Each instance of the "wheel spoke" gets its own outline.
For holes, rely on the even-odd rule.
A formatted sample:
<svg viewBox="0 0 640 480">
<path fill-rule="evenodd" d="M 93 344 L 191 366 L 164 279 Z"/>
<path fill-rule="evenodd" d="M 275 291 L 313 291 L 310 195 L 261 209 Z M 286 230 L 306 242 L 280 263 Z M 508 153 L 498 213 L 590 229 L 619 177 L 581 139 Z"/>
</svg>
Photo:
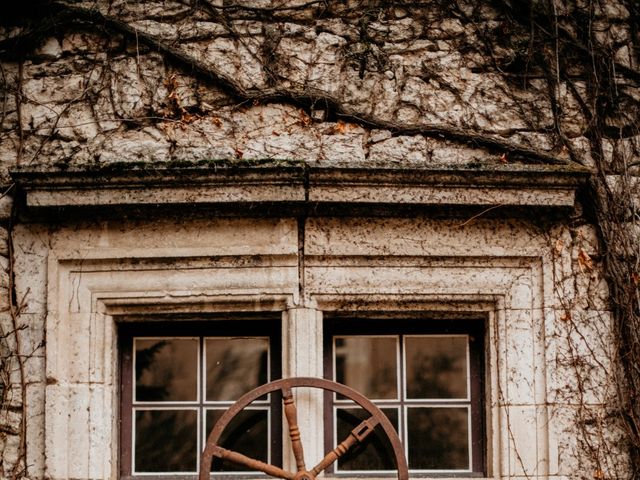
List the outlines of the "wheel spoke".
<svg viewBox="0 0 640 480">
<path fill-rule="evenodd" d="M 284 470 L 280 468 L 249 457 L 234 451 L 225 449 L 219 446 L 215 446 L 213 449 L 213 456 L 245 466 L 251 470 L 260 471 L 270 476 L 288 480 L 293 480 L 296 474 Z"/>
<path fill-rule="evenodd" d="M 332 464 L 339 458 L 344 455 L 347 451 L 357 443 L 361 443 L 375 428 L 379 422 L 375 417 L 371 416 L 371 417 L 363 421 L 349 433 L 349 435 L 335 448 L 324 457 L 310 472 L 315 476 L 316 476 Z"/>
<path fill-rule="evenodd" d="M 297 409 L 293 398 L 293 394 L 290 388 L 284 388 L 282 392 L 283 398 L 284 410 L 288 425 L 290 438 L 298 472 L 305 471 L 306 467 L 304 457 L 303 444 L 302 446 L 300 431 L 298 426 L 297 413 Z"/>
</svg>

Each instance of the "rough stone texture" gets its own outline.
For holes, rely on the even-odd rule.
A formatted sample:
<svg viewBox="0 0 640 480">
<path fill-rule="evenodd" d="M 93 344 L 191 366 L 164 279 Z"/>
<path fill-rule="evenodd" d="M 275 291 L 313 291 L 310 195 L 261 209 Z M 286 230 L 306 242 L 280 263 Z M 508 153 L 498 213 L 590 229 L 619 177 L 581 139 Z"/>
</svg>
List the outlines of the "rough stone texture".
<svg viewBox="0 0 640 480">
<path fill-rule="evenodd" d="M 46 38 L 21 63 L 3 61 L 0 89 L 4 100 L 0 137 L 0 184 L 9 187 L 8 170 L 18 165 L 95 166 L 118 163 L 146 164 L 223 159 L 235 161 L 285 159 L 358 165 L 368 161 L 391 165 L 501 165 L 519 161 L 508 153 L 480 146 L 473 138 L 476 133 L 593 167 L 595 163 L 588 132 L 589 122 L 570 90 L 586 91 L 584 78 L 549 86 L 539 71 L 514 71 L 528 42 L 527 31 L 508 31 L 501 14 L 485 2 L 446 4 L 425 1 L 420 9 L 396 5 L 374 17 L 361 15 L 360 2 L 314 2 L 306 8 L 277 8 L 259 17 L 239 8 L 219 9 L 225 2 L 196 2 L 194 7 L 175 1 L 72 2 L 78 8 L 94 8 L 134 29 L 136 34 L 92 31 L 59 32 Z M 609 292 L 601 271 L 600 248 L 592 225 L 586 224 L 577 211 L 572 223 L 550 226 L 527 221 L 391 219 L 309 220 L 305 251 L 317 264 L 308 267 L 306 281 L 316 294 L 392 290 L 398 295 L 412 293 L 448 295 L 488 292 L 509 304 L 496 310 L 512 320 L 489 357 L 498 386 L 492 390 L 491 409 L 512 428 L 492 432 L 491 442 L 500 438 L 494 475 L 605 479 L 624 470 L 624 457 L 615 447 L 619 428 L 611 421 L 606 401 L 612 397 Z M 83 354 L 105 347 L 74 338 L 68 364 L 53 372 L 68 374 L 72 386 L 48 385 L 45 350 L 49 252 L 72 251 L 74 261 L 84 261 L 83 254 L 112 254 L 113 269 L 129 269 L 124 286 L 141 277 L 134 264 L 122 260 L 146 256 L 145 246 L 159 259 L 186 248 L 190 255 L 298 255 L 294 221 L 261 230 L 253 222 L 234 226 L 192 222 L 176 234 L 174 222 L 90 225 L 63 228 L 17 227 L 16 292 L 9 292 L 8 223 L 13 201 L 3 193 L 0 203 L 0 313 L 4 405 L 13 409 L 0 411 L 2 475 L 8 477 L 26 461 L 30 478 L 108 478 L 115 460 L 98 452 L 108 450 L 110 411 L 101 402 L 115 393 L 95 378 L 109 369 Z M 631 37 L 620 21 L 631 14 L 617 1 L 595 3 L 595 38 L 612 49 L 621 66 L 634 66 Z M 270 276 L 266 272 L 252 288 L 262 290 L 287 284 L 289 318 L 319 319 L 318 298 L 298 298 L 296 262 Z M 604 141 L 601 151 L 612 171 L 640 174 L 640 134 Z M 392 264 L 379 268 L 325 264 L 318 258 L 331 255 L 376 258 L 383 263 L 393 258 L 455 259 L 463 267 Z M 617 129 L 637 113 L 638 88 L 619 82 L 620 106 L 608 121 Z M 6 313 L 12 295 L 25 302 L 18 323 L 26 377 L 20 378 L 16 357 L 13 319 Z M 304 359 L 291 360 L 290 373 L 320 374 L 317 351 L 307 351 Z M 253 9 L 304 6 L 304 1 L 244 0 L 236 4 Z M 28 410 L 28 459 L 20 459 L 19 408 Z M 62 404 L 97 431 L 89 440 L 67 420 Z M 489 55 L 482 49 L 484 32 L 496 32 L 507 40 Z M 612 174 L 609 184 L 616 193 L 638 188 L 638 182 Z M 549 88 L 556 89 L 564 146 L 556 134 Z M 45 474 L 45 450 L 69 444 L 77 459 L 52 455 Z M 224 280 L 247 288 L 247 276 L 225 266 Z M 280 94 L 286 90 L 291 97 L 312 99 L 308 112 Z M 183 62 L 149 44 L 149 40 L 164 42 Z M 240 99 L 223 84 L 229 79 L 252 101 Z M 72 313 L 89 322 L 85 302 Z M 202 277 L 192 276 L 186 286 L 201 288 Z M 50 422 L 61 430 L 44 432 L 47 408 Z M 619 246 L 626 256 L 639 244 Z M 537 456 L 548 440 L 549 458 Z M 557 15 L 572 15 L 563 2 Z M 20 33 L 1 29 L 1 39 Z M 20 383 L 27 382 L 27 398 L 22 398 Z M 212 290 L 223 293 L 228 286 L 214 284 Z M 133 239 L 122 234 L 129 228 L 137 233 Z M 84 283 L 89 276 L 63 280 Z M 480 257 L 490 268 L 474 266 Z M 274 93 L 266 101 L 259 92 Z M 528 266 L 512 264 L 515 257 Z"/>
<path fill-rule="evenodd" d="M 233 79 L 250 92 L 260 88 L 288 89 L 301 95 L 311 90 L 347 107 L 356 117 L 400 123 L 462 129 L 501 136 L 515 144 L 550 152 L 556 147 L 556 141 L 546 133 L 553 125 L 550 106 L 544 103 L 546 84 L 532 77 L 525 89 L 506 82 L 471 45 L 480 41 L 470 24 L 426 8 L 403 16 L 367 23 L 365 38 L 356 29 L 354 14 L 329 19 L 317 20 L 315 28 L 294 21 L 303 12 L 285 9 L 277 20 L 266 22 L 231 17 L 229 24 L 210 21 L 204 9 L 183 18 L 184 7 L 178 3 L 162 4 L 167 11 L 160 20 L 149 17 L 156 8 L 142 9 L 128 3 L 119 3 L 107 13 L 130 23 L 139 33 L 170 42 L 183 55 L 216 74 Z M 496 157 L 476 147 L 454 152 L 437 137 L 399 140 L 370 148 L 356 137 L 323 137 L 335 124 L 314 121 L 285 105 L 240 105 L 214 83 L 194 76 L 165 61 L 162 55 L 120 34 L 107 38 L 91 33 L 70 33 L 59 38 L 48 38 L 23 66 L 21 86 L 23 101 L 20 114 L 23 133 L 21 163 L 91 164 L 124 161 L 158 162 L 223 158 L 300 158 L 319 161 L 377 159 L 385 157 L 391 161 L 463 163 L 469 159 L 485 161 Z M 8 97 L 0 153 L 0 162 L 8 166 L 17 162 L 17 115 L 14 98 Z M 562 104 L 562 121 L 568 137 L 579 137 L 587 124 L 576 104 Z M 16 64 L 5 65 L 6 86 L 18 84 Z M 571 102 L 564 85 L 559 98 Z M 496 12 L 483 12 L 490 25 Z M 79 2 L 76 7 L 93 8 L 93 4 Z M 506 48 L 504 57 L 516 54 Z M 263 132 L 263 139 L 256 139 L 256 132 Z M 392 154 L 398 141 L 403 145 Z"/>
<path fill-rule="evenodd" d="M 31 412 L 44 412 L 44 432 L 40 414 L 28 419 L 32 476 L 39 479 L 44 457 L 48 478 L 108 478 L 115 467 L 117 451 L 113 449 L 116 418 L 109 412 L 118 395 L 112 386 L 117 374 L 112 359 L 116 330 L 113 316 L 102 313 L 112 305 L 130 309 L 141 301 L 163 302 L 169 311 L 209 299 L 201 308 L 216 310 L 216 303 L 230 295 L 243 298 L 249 309 L 280 303 L 290 319 L 284 355 L 288 374 L 321 375 L 322 340 L 317 326 L 311 327 L 321 311 L 340 310 L 345 302 L 366 302 L 359 307 L 368 310 L 367 301 L 390 311 L 415 308 L 415 302 L 423 302 L 424 308 L 445 308 L 447 312 L 485 310 L 488 300 L 495 315 L 489 324 L 488 368 L 491 378 L 486 409 L 507 424 L 512 439 L 503 444 L 498 432 L 488 437 L 500 476 L 571 475 L 580 454 L 565 445 L 565 432 L 571 431 L 576 442 L 597 440 L 577 431 L 572 416 L 561 420 L 557 413 L 583 408 L 602 419 L 600 409 L 607 396 L 609 313 L 570 307 L 571 319 L 561 307 L 549 308 L 555 294 L 554 276 L 559 264 L 578 269 L 572 251 L 584 248 L 595 254 L 588 224 L 573 231 L 560 224 L 551 232 L 544 232 L 527 221 L 483 220 L 462 224 L 459 220 L 347 218 L 317 218 L 307 220 L 303 252 L 299 252 L 296 219 L 244 219 L 194 220 L 187 218 L 177 221 L 106 221 L 96 225 L 88 221 L 51 230 L 42 225 L 20 225 L 15 232 L 15 242 L 25 246 L 16 257 L 21 272 L 31 268 L 30 285 L 20 284 L 17 292 L 31 291 L 36 299 L 47 296 L 48 321 L 37 302 L 23 320 L 30 327 L 20 333 L 24 345 L 38 352 L 46 329 L 48 359 L 44 367 L 38 354 L 27 363 L 30 386 L 27 399 Z M 299 405 L 314 418 L 305 418 L 305 426 L 321 423 L 319 410 L 312 399 Z M 304 297 L 299 295 L 296 255 L 305 254 Z M 530 447 L 551 442 L 550 455 Z M 306 445 L 317 456 L 322 454 L 320 446 L 313 442 Z M 467 303 L 457 308 L 452 300 L 464 295 Z M 295 325 L 295 318 L 305 318 L 305 327 Z M 93 257 L 99 258 L 99 269 L 91 268 Z M 297 344 L 305 344 L 305 355 L 299 355 Z M 582 403 L 574 395 L 578 385 Z"/>
</svg>

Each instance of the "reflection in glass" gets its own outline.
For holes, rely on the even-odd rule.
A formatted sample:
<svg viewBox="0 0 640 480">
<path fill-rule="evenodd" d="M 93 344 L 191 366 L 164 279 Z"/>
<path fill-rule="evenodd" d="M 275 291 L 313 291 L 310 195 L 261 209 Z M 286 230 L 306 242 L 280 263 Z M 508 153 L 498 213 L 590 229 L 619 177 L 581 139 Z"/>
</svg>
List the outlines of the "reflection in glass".
<svg viewBox="0 0 640 480">
<path fill-rule="evenodd" d="M 197 468 L 197 412 L 193 410 L 135 410 L 135 432 L 134 471 L 139 472 L 195 472 Z"/>
<path fill-rule="evenodd" d="M 356 444 L 342 457 L 338 461 L 338 470 L 343 471 L 368 470 L 395 470 L 395 463 L 392 448 L 382 428 L 378 425 L 374 431 L 366 438 L 362 444 Z M 368 412 L 361 408 L 338 408 L 337 413 L 337 445 L 348 437 L 349 433 L 363 421 L 371 416 Z M 398 409 L 381 409 L 397 431 L 398 427 Z"/>
<path fill-rule="evenodd" d="M 235 400 L 252 389 L 268 382 L 268 338 L 209 338 L 205 340 L 206 356 L 206 401 L 228 401 Z"/>
<path fill-rule="evenodd" d="M 470 468 L 469 461 L 468 410 L 464 408 L 447 407 L 437 408 L 410 408 L 407 411 L 408 464 L 410 469 L 433 470 L 466 470 Z"/>
<path fill-rule="evenodd" d="M 447 398 L 467 398 L 467 336 L 406 336 L 405 340 L 406 368 L 406 386 L 408 398 L 442 399 Z"/>
<path fill-rule="evenodd" d="M 198 348 L 199 343 L 197 339 L 144 339 L 138 338 L 134 340 L 135 350 L 135 401 L 196 401 L 197 396 Z"/>
<path fill-rule="evenodd" d="M 344 384 L 354 389 L 370 399 L 398 399 L 397 384 L 397 337 L 361 337 L 335 337 L 336 382 Z"/>
<path fill-rule="evenodd" d="M 236 415 L 229 425 L 225 428 L 218 444 L 224 448 L 234 451 L 269 464 L 268 410 L 245 409 Z M 247 467 L 231 462 L 223 462 L 219 459 L 214 457 L 212 465 L 212 471 L 248 471 Z M 206 427 L 207 438 L 216 422 L 226 410 L 221 408 L 214 410 L 207 410 Z"/>
</svg>

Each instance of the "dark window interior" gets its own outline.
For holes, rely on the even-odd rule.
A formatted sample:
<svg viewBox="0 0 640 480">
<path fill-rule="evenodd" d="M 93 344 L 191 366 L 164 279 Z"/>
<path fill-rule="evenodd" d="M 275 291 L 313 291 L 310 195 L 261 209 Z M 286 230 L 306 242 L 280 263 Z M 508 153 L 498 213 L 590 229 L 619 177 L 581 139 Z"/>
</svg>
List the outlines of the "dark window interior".
<svg viewBox="0 0 640 480">
<path fill-rule="evenodd" d="M 485 471 L 483 386 L 484 354 L 484 323 L 481 319 L 467 320 L 439 320 L 416 318 L 392 319 L 342 318 L 326 319 L 324 344 L 325 360 L 325 376 L 360 391 L 382 409 L 397 430 L 404 446 L 410 471 L 418 475 L 455 475 L 468 476 L 483 475 Z M 393 459 L 382 431 L 377 433 L 372 440 L 352 449 L 339 460 L 333 470 L 334 474 L 383 474 L 395 471 Z M 326 450 L 334 447 L 363 419 L 366 412 L 352 402 L 333 394 L 325 394 L 325 416 L 329 426 L 325 432 Z"/>
<path fill-rule="evenodd" d="M 171 475 L 195 476 L 199 468 L 199 456 L 208 435 L 217 420 L 241 395 L 269 381 L 280 378 L 280 322 L 276 319 L 239 319 L 219 320 L 203 321 L 122 323 L 119 330 L 121 361 L 121 472 L 123 477 L 149 477 L 155 474 L 164 478 Z M 239 414 L 226 429 L 221 443 L 224 447 L 265 462 L 281 466 L 281 398 L 275 393 L 257 400 Z M 213 461 L 212 472 L 243 472 L 242 468 L 230 462 Z"/>
</svg>

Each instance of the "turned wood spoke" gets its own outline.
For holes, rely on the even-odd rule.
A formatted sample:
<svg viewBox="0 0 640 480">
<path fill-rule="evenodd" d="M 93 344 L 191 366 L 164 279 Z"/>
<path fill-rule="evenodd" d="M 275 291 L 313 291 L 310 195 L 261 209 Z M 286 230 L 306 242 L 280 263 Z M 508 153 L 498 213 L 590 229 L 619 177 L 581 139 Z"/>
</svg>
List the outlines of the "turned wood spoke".
<svg viewBox="0 0 640 480">
<path fill-rule="evenodd" d="M 348 450 L 356 444 L 362 442 L 375 428 L 380 421 L 372 415 L 371 417 L 363 421 L 349 433 L 349 435 L 335 448 L 324 457 L 310 472 L 315 476 L 316 476 L 332 464 L 339 458 L 345 454 Z"/>
<path fill-rule="evenodd" d="M 292 390 L 289 388 L 284 388 L 282 391 L 283 397 L 284 411 L 289 428 L 289 433 L 298 472 L 306 471 L 306 467 L 304 457 L 303 444 L 302 446 L 300 431 L 298 426 L 297 413 L 297 409 L 294 402 Z"/>
<path fill-rule="evenodd" d="M 365 397 L 349 387 L 324 379 L 308 377 L 293 378 L 277 380 L 256 388 L 240 397 L 222 416 L 215 424 L 209 436 L 201 457 L 198 480 L 211 480 L 211 462 L 213 457 L 228 460 L 246 467 L 283 480 L 316 480 L 317 475 L 331 465 L 354 445 L 363 441 L 378 427 L 386 436 L 393 451 L 398 474 L 397 480 L 409 480 L 408 469 L 402 445 L 393 426 L 378 407 Z M 217 444 L 225 429 L 240 412 L 254 401 L 276 391 L 281 391 L 283 398 L 283 409 L 289 426 L 291 441 L 297 465 L 297 472 L 293 473 L 251 458 L 237 452 L 224 449 Z M 352 400 L 372 416 L 362 422 L 331 452 L 327 454 L 313 470 L 306 471 L 297 415 L 297 411 L 291 390 L 294 388 L 313 388 L 331 391 Z"/>
<path fill-rule="evenodd" d="M 215 446 L 213 450 L 213 456 L 239 464 L 247 467 L 251 470 L 257 470 L 271 476 L 287 480 L 293 480 L 296 474 L 284 470 L 280 468 L 249 457 L 237 452 L 223 448 L 219 446 Z"/>
</svg>

